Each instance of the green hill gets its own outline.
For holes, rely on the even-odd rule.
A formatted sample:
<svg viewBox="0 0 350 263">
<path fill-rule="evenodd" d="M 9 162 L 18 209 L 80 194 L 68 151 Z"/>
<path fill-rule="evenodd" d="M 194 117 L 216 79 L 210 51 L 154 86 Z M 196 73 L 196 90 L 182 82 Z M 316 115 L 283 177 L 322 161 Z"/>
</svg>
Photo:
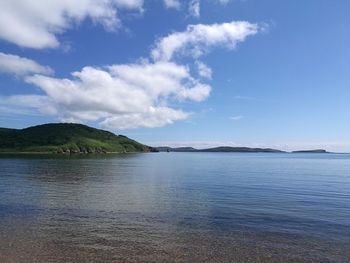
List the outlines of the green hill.
<svg viewBox="0 0 350 263">
<path fill-rule="evenodd" d="M 44 152 L 67 153 L 95 153 L 116 152 L 120 153 L 127 152 L 147 152 L 156 151 L 156 149 L 137 142 L 125 136 L 121 135 L 118 136 L 110 132 L 89 127 L 85 125 L 68 123 L 62 123 L 58 124 L 47 124 L 35 126 L 23 129 L 12 129 L 0 128 L 0 152 Z"/>
</svg>

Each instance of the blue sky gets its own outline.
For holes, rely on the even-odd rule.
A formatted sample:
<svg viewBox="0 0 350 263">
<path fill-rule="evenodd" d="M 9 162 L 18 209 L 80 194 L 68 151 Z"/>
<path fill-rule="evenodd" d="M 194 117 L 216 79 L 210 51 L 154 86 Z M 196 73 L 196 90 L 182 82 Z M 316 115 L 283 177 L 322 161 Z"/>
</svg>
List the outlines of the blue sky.
<svg viewBox="0 0 350 263">
<path fill-rule="evenodd" d="M 6 0 L 0 3 L 0 106 L 0 126 L 19 128 L 50 122 L 78 122 L 113 131 L 152 145 L 193 146 L 237 145 L 271 147 L 286 149 L 324 148 L 335 151 L 350 151 L 350 2 L 346 0 L 310 0 L 306 1 L 254 0 L 193 0 L 189 1 L 163 0 L 110 0 L 46 1 L 34 6 L 29 0 L 15 1 Z"/>
</svg>

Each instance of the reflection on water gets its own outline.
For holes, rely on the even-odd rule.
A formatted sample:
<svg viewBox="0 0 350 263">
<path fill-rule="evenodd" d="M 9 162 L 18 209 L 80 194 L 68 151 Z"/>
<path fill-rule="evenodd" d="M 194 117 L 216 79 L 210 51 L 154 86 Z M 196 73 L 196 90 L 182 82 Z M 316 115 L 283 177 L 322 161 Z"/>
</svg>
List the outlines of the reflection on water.
<svg viewBox="0 0 350 263">
<path fill-rule="evenodd" d="M 350 255 L 348 249 L 350 242 L 350 155 L 310 154 L 254 154 L 220 153 L 155 153 L 146 154 L 63 156 L 0 156 L 0 262 L 70 261 L 74 262 L 99 261 L 161 261 L 181 261 L 240 262 L 323 261 L 346 262 Z"/>
</svg>

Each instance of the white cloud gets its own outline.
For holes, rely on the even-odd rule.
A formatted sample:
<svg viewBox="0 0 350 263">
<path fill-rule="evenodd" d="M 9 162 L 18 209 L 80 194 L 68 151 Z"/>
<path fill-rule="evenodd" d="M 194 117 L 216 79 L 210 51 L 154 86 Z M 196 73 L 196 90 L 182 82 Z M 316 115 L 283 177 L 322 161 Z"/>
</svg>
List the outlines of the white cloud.
<svg viewBox="0 0 350 263">
<path fill-rule="evenodd" d="M 194 17 L 199 18 L 200 16 L 200 0 L 191 0 L 189 3 L 189 5 L 188 10 L 190 15 Z"/>
<path fill-rule="evenodd" d="M 230 1 L 231 0 L 217 0 L 218 3 L 224 5 L 228 4 Z"/>
<path fill-rule="evenodd" d="M 180 53 L 182 55 L 189 55 L 195 58 L 197 58 L 208 52 L 213 46 L 223 46 L 227 48 L 232 49 L 236 47 L 237 43 L 242 42 L 249 36 L 257 34 L 259 29 L 258 25 L 243 21 L 234 22 L 208 25 L 201 24 L 193 25 L 189 25 L 185 32 L 175 32 L 164 38 L 162 38 L 157 42 L 155 47 L 152 51 L 152 56 L 155 61 L 161 60 L 166 61 L 171 60 L 176 53 Z"/>
<path fill-rule="evenodd" d="M 205 78 L 210 79 L 212 78 L 212 69 L 202 62 L 198 61 L 195 62 L 197 63 L 195 63 L 197 67 L 198 73 L 200 76 Z"/>
<path fill-rule="evenodd" d="M 175 121 L 182 120 L 186 119 L 189 115 L 189 113 L 184 112 L 181 110 L 176 110 L 171 108 L 165 107 L 161 107 L 155 108 L 151 107 L 147 112 L 142 113 L 138 113 L 126 114 L 107 118 L 101 123 L 103 127 L 114 129 L 114 128 L 125 129 L 139 127 L 145 127 L 149 128 L 156 127 L 160 127 L 166 125 L 171 124 Z"/>
<path fill-rule="evenodd" d="M 239 115 L 238 116 L 234 116 L 230 117 L 231 120 L 236 121 L 243 119 L 243 116 Z"/>
<path fill-rule="evenodd" d="M 16 55 L 8 54 L 7 54 L 0 52 L 0 72 L 12 74 L 19 76 L 24 76 L 30 74 L 36 73 L 45 74 L 52 74 L 53 70 L 49 67 L 45 66 L 43 66 L 34 61 L 27 58 L 21 57 Z"/>
<path fill-rule="evenodd" d="M 75 24 L 80 22 L 89 17 L 93 22 L 102 24 L 107 30 L 114 30 L 121 24 L 117 15 L 117 9 L 125 9 L 142 10 L 143 0 L 50 0 L 46 1 L 18 0 L 2 0 L 0 4 L 0 25 L 0 38 L 20 46 L 24 47 L 41 49 L 42 48 L 54 48 L 60 45 L 56 35 L 69 29 Z"/>
<path fill-rule="evenodd" d="M 202 54 L 207 52 L 216 45 L 223 45 L 231 48 L 235 46 L 237 42 L 244 40 L 246 36 L 256 33 L 258 29 L 256 25 L 245 22 L 233 22 L 221 24 L 191 26 L 184 32 L 177 32 L 158 41 L 155 49 L 151 50 L 151 55 L 155 58 L 153 62 L 143 58 L 139 63 L 110 65 L 101 68 L 88 66 L 79 71 L 72 73 L 72 77 L 63 79 L 37 74 L 25 77 L 25 81 L 40 88 L 45 95 L 40 96 L 32 95 L 24 95 L 20 97 L 4 99 L 2 105 L 8 107 L 12 105 L 26 107 L 30 104 L 30 109 L 36 109 L 40 112 L 58 116 L 63 121 L 83 122 L 88 121 L 97 121 L 104 127 L 112 129 L 122 129 L 144 127 L 160 127 L 188 117 L 192 114 L 176 107 L 184 101 L 192 101 L 199 102 L 205 100 L 210 95 L 211 89 L 210 85 L 204 83 L 202 78 L 210 79 L 212 73 L 210 68 L 197 59 L 193 62 L 197 67 L 199 78 L 192 76 L 191 65 L 182 65 L 175 62 L 173 55 L 181 49 L 181 54 L 186 55 L 193 52 L 193 48 L 200 50 Z M 181 44 L 169 49 L 169 39 L 173 39 L 177 43 L 176 38 L 184 39 Z M 165 59 L 155 57 L 156 50 L 160 54 L 167 54 Z M 194 36 L 189 35 L 194 32 Z"/>
<path fill-rule="evenodd" d="M 167 106 L 167 101 L 181 101 L 185 100 L 202 101 L 209 96 L 211 87 L 192 78 L 188 68 L 171 62 L 158 62 L 156 63 L 128 64 L 124 65 L 113 65 L 103 69 L 90 67 L 84 67 L 82 71 L 73 73 L 73 79 L 60 79 L 39 75 L 27 77 L 26 81 L 39 87 L 46 93 L 48 98 L 52 101 L 63 119 L 72 118 L 79 120 L 100 120 L 103 126 L 120 129 L 142 127 L 157 127 L 172 123 L 177 120 L 186 119 L 190 114 Z"/>
<path fill-rule="evenodd" d="M 118 7 L 122 8 L 135 9 L 142 9 L 142 8 L 144 1 L 145 0 L 112 0 L 112 4 L 114 4 Z"/>
<path fill-rule="evenodd" d="M 57 115 L 57 110 L 53 101 L 48 97 L 44 95 L 13 95 L 11 96 L 0 96 L 0 109 L 1 115 L 5 114 L 6 115 L 16 115 L 20 114 L 29 115 Z"/>
<path fill-rule="evenodd" d="M 180 11 L 181 9 L 182 3 L 180 2 L 188 2 L 188 9 L 187 9 L 189 16 L 196 17 L 194 18 L 199 18 L 200 16 L 200 12 L 201 0 L 188 0 L 184 1 L 176 0 L 163 0 L 165 7 L 169 9 L 172 8 Z M 213 3 L 222 5 L 224 6 L 228 4 L 231 0 L 207 0 Z M 243 1 L 245 0 L 241 0 Z"/>
<path fill-rule="evenodd" d="M 165 7 L 168 8 L 180 9 L 181 5 L 179 0 L 164 0 Z"/>
</svg>

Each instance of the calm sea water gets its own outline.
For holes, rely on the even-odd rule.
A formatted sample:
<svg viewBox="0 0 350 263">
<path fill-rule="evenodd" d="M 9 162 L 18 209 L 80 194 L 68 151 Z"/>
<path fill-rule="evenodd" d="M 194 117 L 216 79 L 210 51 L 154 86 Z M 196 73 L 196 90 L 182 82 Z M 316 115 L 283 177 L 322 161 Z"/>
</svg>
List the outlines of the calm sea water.
<svg viewBox="0 0 350 263">
<path fill-rule="evenodd" d="M 0 262 L 222 262 L 350 262 L 350 155 L 336 154 L 176 153 L 156 153 L 152 154 L 138 154 L 91 156 L 0 156 Z"/>
</svg>

